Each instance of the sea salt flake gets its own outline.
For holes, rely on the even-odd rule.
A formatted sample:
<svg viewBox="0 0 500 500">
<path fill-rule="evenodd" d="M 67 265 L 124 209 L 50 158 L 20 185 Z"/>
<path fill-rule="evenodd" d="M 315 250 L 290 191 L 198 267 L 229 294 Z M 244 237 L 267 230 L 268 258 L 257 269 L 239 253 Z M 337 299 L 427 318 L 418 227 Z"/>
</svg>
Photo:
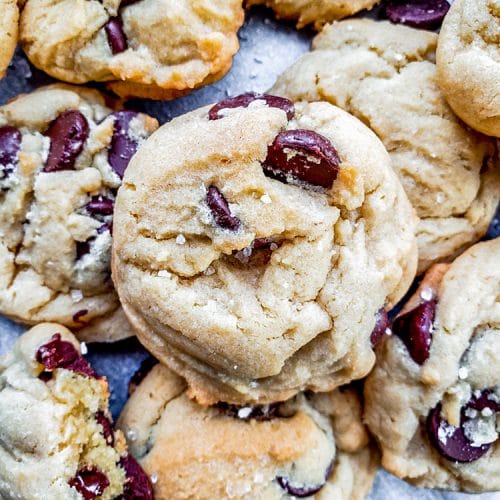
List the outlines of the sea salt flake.
<svg viewBox="0 0 500 500">
<path fill-rule="evenodd" d="M 73 289 L 75 290 L 71 290 L 71 298 L 74 303 L 76 303 L 80 302 L 83 298 L 83 294 L 81 290 Z"/>
<path fill-rule="evenodd" d="M 82 355 L 84 355 L 88 354 L 88 348 L 85 342 L 81 342 L 80 345 L 80 350 Z"/>
<path fill-rule="evenodd" d="M 465 367 L 460 367 L 458 371 L 458 377 L 463 380 L 467 378 L 468 374 L 468 369 Z"/>
<path fill-rule="evenodd" d="M 420 296 L 423 300 L 428 301 L 430 301 L 433 297 L 433 290 L 427 287 L 420 292 Z"/>
<path fill-rule="evenodd" d="M 245 419 L 249 417 L 252 411 L 252 408 L 248 407 L 244 407 L 240 409 L 239 409 L 237 414 L 239 419 Z"/>
<path fill-rule="evenodd" d="M 183 234 L 179 234 L 176 238 L 176 244 L 180 245 L 184 245 L 186 243 L 186 239 L 184 235 Z"/>
<path fill-rule="evenodd" d="M 165 270 L 161 270 L 159 271 L 158 272 L 158 276 L 161 277 L 171 277 L 171 273 Z"/>
<path fill-rule="evenodd" d="M 263 194 L 260 199 L 263 203 L 267 204 L 271 204 L 272 203 L 272 199 L 271 198 L 268 194 Z"/>
</svg>

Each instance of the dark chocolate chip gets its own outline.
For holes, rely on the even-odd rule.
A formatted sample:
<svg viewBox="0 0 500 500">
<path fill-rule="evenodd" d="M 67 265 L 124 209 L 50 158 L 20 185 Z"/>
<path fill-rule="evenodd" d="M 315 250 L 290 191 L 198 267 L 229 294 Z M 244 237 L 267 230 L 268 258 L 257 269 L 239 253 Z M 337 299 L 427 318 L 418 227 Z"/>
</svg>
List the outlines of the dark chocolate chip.
<svg viewBox="0 0 500 500">
<path fill-rule="evenodd" d="M 437 302 L 434 298 L 428 301 L 424 301 L 412 310 L 396 318 L 392 327 L 393 333 L 399 337 L 405 344 L 412 359 L 417 363 L 421 365 L 428 359 L 432 340 L 432 331 Z"/>
<path fill-rule="evenodd" d="M 473 395 L 467 406 L 476 410 L 480 411 L 486 408 L 488 408 L 494 412 L 500 412 L 500 403 L 494 395 L 494 390 L 490 389 L 485 389 L 477 396 Z"/>
<path fill-rule="evenodd" d="M 90 253 L 90 242 L 92 238 L 83 242 L 77 241 L 76 242 L 76 260 L 80 260 L 83 256 L 89 253 Z"/>
<path fill-rule="evenodd" d="M 222 111 L 228 109 L 241 108 L 246 108 L 253 102 L 257 100 L 263 100 L 270 107 L 278 108 L 285 111 L 289 120 L 293 118 L 295 110 L 293 102 L 288 99 L 282 97 L 265 94 L 251 93 L 247 93 L 236 96 L 227 98 L 214 105 L 209 111 L 208 114 L 209 120 L 217 120 L 223 117 Z"/>
<path fill-rule="evenodd" d="M 282 404 L 279 402 L 266 405 L 240 406 L 229 404 L 224 402 L 220 402 L 215 405 L 219 410 L 232 417 L 247 421 L 248 420 L 267 421 L 279 417 L 279 411 Z"/>
<path fill-rule="evenodd" d="M 139 385 L 146 377 L 152 369 L 158 362 L 156 359 L 150 356 L 143 360 L 138 370 L 133 374 L 128 384 L 128 394 L 131 395 Z"/>
<path fill-rule="evenodd" d="M 102 411 L 98 411 L 95 415 L 96 421 L 101 425 L 102 429 L 102 433 L 105 439 L 107 445 L 111 447 L 114 446 L 114 435 L 113 428 L 112 424 L 110 420 Z"/>
<path fill-rule="evenodd" d="M 113 212 L 114 203 L 112 199 L 102 196 L 93 196 L 90 201 L 86 205 L 85 207 L 89 213 L 99 215 L 111 215 Z"/>
<path fill-rule="evenodd" d="M 123 26 L 121 18 L 117 16 L 109 19 L 107 23 L 104 26 L 105 31 L 107 36 L 108 43 L 111 49 L 113 55 L 115 55 L 125 51 L 128 47 L 127 39 L 123 30 Z"/>
<path fill-rule="evenodd" d="M 134 458 L 129 454 L 120 459 L 120 466 L 125 470 L 126 478 L 126 482 L 124 486 L 124 493 L 119 498 L 119 500 L 153 500 L 154 498 L 153 489 L 149 479 L 146 474 Z"/>
<path fill-rule="evenodd" d="M 441 403 L 434 408 L 430 412 L 427 419 L 427 430 L 430 440 L 433 445 L 441 455 L 449 460 L 465 463 L 477 460 L 483 456 L 490 448 L 492 444 L 486 444 L 479 446 L 474 446 L 465 434 L 463 425 L 466 420 L 462 412 L 461 422 L 459 427 L 450 426 L 448 422 L 441 416 Z"/>
<path fill-rule="evenodd" d="M 302 181 L 309 184 L 326 188 L 330 188 L 335 180 L 339 169 L 340 160 L 337 152 L 329 140 L 314 131 L 299 129 L 295 130 L 288 130 L 280 133 L 269 148 L 267 157 L 263 164 L 265 174 L 282 182 L 287 182 L 295 180 Z"/>
<path fill-rule="evenodd" d="M 89 127 L 88 122 L 84 115 L 78 111 L 74 110 L 69 110 L 58 116 L 50 125 L 45 133 L 50 139 L 50 147 L 47 161 L 44 168 L 44 172 L 54 172 L 62 170 L 70 170 L 74 169 L 75 160 L 82 150 L 89 134 Z"/>
<path fill-rule="evenodd" d="M 51 378 L 47 373 L 52 371 L 57 368 L 62 368 L 82 374 L 92 378 L 99 378 L 86 359 L 78 353 L 74 345 L 69 342 L 61 340 L 61 335 L 57 333 L 53 335 L 50 342 L 39 347 L 35 356 L 36 361 L 43 365 L 46 370 L 41 374 L 40 379 L 47 381 Z"/>
<path fill-rule="evenodd" d="M 386 330 L 388 326 L 388 315 L 387 311 L 382 307 L 376 314 L 376 320 L 374 328 L 370 336 L 370 340 L 371 342 L 372 348 L 375 348 L 381 340 L 385 334 Z"/>
<path fill-rule="evenodd" d="M 237 231 L 241 225 L 241 221 L 236 217 L 232 215 L 228 204 L 222 193 L 214 186 L 210 186 L 207 191 L 207 203 L 211 211 L 216 223 L 219 227 L 233 231 Z"/>
<path fill-rule="evenodd" d="M 278 476 L 276 479 L 280 487 L 284 490 L 290 495 L 295 497 L 302 498 L 308 497 L 313 495 L 320 491 L 324 486 L 330 475 L 333 469 L 334 464 L 332 461 L 325 472 L 325 479 L 323 483 L 318 485 L 310 486 L 312 485 L 298 485 L 293 483 L 286 477 L 282 476 Z"/>
<path fill-rule="evenodd" d="M 114 128 L 111 142 L 108 153 L 108 160 L 111 166 L 120 178 L 123 178 L 124 173 L 132 157 L 138 149 L 138 142 L 129 135 L 129 129 L 131 120 L 137 116 L 138 112 L 127 110 L 123 110 L 111 114 L 114 118 Z"/>
<path fill-rule="evenodd" d="M 381 8 L 381 15 L 394 23 L 399 23 L 408 25 L 413 27 L 427 29 L 436 29 L 440 26 L 450 7 L 448 0 L 390 0 Z"/>
<path fill-rule="evenodd" d="M 97 230 L 97 234 L 102 234 L 108 231 L 111 233 L 112 233 L 112 223 L 110 222 L 105 222 L 105 223 L 98 227 Z"/>
<path fill-rule="evenodd" d="M 93 500 L 101 496 L 110 483 L 106 475 L 94 466 L 90 466 L 79 470 L 73 478 L 69 481 L 69 485 L 74 488 L 83 496 L 84 500 Z"/>
<path fill-rule="evenodd" d="M 2 167 L 0 174 L 0 180 L 8 177 L 13 171 L 18 161 L 18 154 L 21 146 L 22 138 L 21 132 L 16 128 L 9 126 L 2 126 L 0 129 L 0 167 Z"/>
<path fill-rule="evenodd" d="M 88 310 L 86 309 L 82 309 L 73 314 L 73 318 L 72 316 L 74 322 L 84 323 L 85 322 L 80 319 L 87 314 L 88 314 Z"/>
</svg>

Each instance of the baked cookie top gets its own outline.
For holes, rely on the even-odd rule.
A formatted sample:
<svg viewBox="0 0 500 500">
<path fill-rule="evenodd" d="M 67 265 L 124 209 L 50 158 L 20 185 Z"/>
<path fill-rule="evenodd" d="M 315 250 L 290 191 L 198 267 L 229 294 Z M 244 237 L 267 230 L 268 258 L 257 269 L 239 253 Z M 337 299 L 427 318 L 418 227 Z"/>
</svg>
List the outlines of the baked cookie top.
<svg viewBox="0 0 500 500">
<path fill-rule="evenodd" d="M 346 2 L 345 0 L 246 0 L 245 3 L 247 7 L 254 5 L 264 5 L 273 9 L 278 17 L 287 20 L 296 20 L 298 29 L 312 23 L 317 30 L 322 28 L 324 24 L 352 15 L 364 9 L 370 9 L 381 0 L 350 0 Z"/>
<path fill-rule="evenodd" d="M 500 448 L 498 420 L 500 416 L 500 278 L 500 238 L 476 244 L 451 264 L 439 264 L 429 270 L 416 293 L 408 302 L 392 324 L 393 335 L 386 338 L 377 351 L 377 362 L 365 385 L 365 421 L 380 443 L 383 455 L 382 463 L 389 471 L 419 486 L 476 492 L 500 490 Z"/>
<path fill-rule="evenodd" d="M 8 65 L 10 62 L 17 44 L 18 36 L 18 30 L 19 12 L 16 0 L 0 0 L 0 11 L 2 14 L 0 18 L 0 78 L 4 76 Z"/>
<path fill-rule="evenodd" d="M 0 108 L 0 196 L 2 207 L 0 214 L 0 312 L 22 322 L 55 321 L 76 328 L 89 327 L 80 334 L 87 339 L 104 341 L 131 334 L 122 312 L 110 278 L 110 254 L 113 206 L 117 189 L 129 160 L 139 145 L 157 126 L 156 119 L 131 111 L 113 111 L 105 106 L 104 99 L 97 91 L 55 84 L 21 96 Z"/>
<path fill-rule="evenodd" d="M 475 129 L 489 135 L 500 137 L 500 4 L 498 0 L 457 0 L 453 4 L 446 18 L 439 35 L 437 54 L 437 68 L 440 87 L 448 102 L 458 116 Z"/>
<path fill-rule="evenodd" d="M 421 221 L 417 231 L 419 251 L 419 272 L 425 271 L 433 262 L 451 258 L 484 235 L 497 207 L 500 190 L 500 174 L 494 141 L 470 130 L 456 117 L 439 89 L 434 62 L 437 34 L 400 25 L 368 20 L 348 20 L 328 26 L 314 39 L 312 52 L 305 55 L 280 77 L 270 92 L 294 99 L 310 101 L 324 100 L 340 107 L 357 116 L 377 134 L 389 152 L 394 167 Z"/>
<path fill-rule="evenodd" d="M 405 293 L 415 273 L 414 214 L 381 143 L 360 121 L 328 103 L 296 103 L 274 97 L 245 94 L 185 115 L 163 126 L 143 145 L 130 164 L 116 199 L 113 267 L 114 279 L 123 305 L 142 342 L 160 359 L 188 378 L 191 394 L 206 404 L 223 400 L 236 403 L 250 401 L 271 402 L 287 398 L 306 388 L 327 390 L 367 374 L 375 360 L 369 340 L 378 309 L 391 306 Z"/>
<path fill-rule="evenodd" d="M 52 499 L 57 500 L 78 499 L 87 500 L 97 498 L 105 500 L 142 498 L 152 500 L 152 490 L 147 476 L 129 453 L 122 433 L 113 429 L 108 406 L 109 393 L 106 380 L 95 373 L 80 351 L 80 345 L 70 331 L 60 325 L 47 323 L 36 326 L 20 337 L 11 352 L 0 358 L 0 497 L 6 498 Z"/>
<path fill-rule="evenodd" d="M 209 407 L 199 406 L 188 398 L 184 381 L 163 365 L 156 365 L 134 392 L 123 411 L 118 424 L 130 443 L 130 449 L 152 480 L 156 498 L 256 498 L 277 499 L 307 496 L 311 498 L 362 499 L 370 489 L 378 463 L 377 454 L 369 446 L 368 436 L 361 421 L 361 409 L 354 391 L 341 392 L 307 397 L 302 394 L 289 401 L 262 406 L 234 406 L 222 403 Z"/>
<path fill-rule="evenodd" d="M 94 0 L 26 0 L 21 16 L 20 41 L 28 57 L 33 64 L 56 78 L 72 83 L 84 83 L 92 80 L 109 82 L 109 88 L 122 97 L 134 96 L 161 99 L 178 97 L 200 86 L 218 79 L 227 72 L 238 47 L 237 31 L 241 25 L 244 17 L 241 0 L 115 0 L 100 1 Z"/>
</svg>

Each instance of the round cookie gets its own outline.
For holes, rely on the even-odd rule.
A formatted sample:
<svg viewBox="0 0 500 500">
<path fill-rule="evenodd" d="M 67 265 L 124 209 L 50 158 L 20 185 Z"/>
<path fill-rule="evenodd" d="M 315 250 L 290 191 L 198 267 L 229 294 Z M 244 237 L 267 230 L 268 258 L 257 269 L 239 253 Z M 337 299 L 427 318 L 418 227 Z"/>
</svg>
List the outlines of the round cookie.
<svg viewBox="0 0 500 500">
<path fill-rule="evenodd" d="M 188 93 L 194 89 L 219 79 L 228 71 L 238 47 L 237 31 L 243 22 L 244 14 L 240 0 L 113 0 L 105 2 L 94 0 L 26 0 L 21 16 L 20 41 L 30 61 L 36 66 L 56 78 L 71 83 L 83 83 L 91 81 L 104 81 L 112 91 L 123 97 L 141 97 L 157 99 L 171 99 Z"/>
<path fill-rule="evenodd" d="M 195 498 L 200 499 L 223 498 L 255 498 L 280 499 L 305 496 L 319 499 L 334 498 L 338 500 L 363 499 L 370 490 L 378 463 L 377 453 L 369 446 L 369 438 L 361 420 L 361 407 L 353 390 L 339 391 L 313 396 L 299 395 L 287 402 L 261 406 L 234 406 L 221 403 L 211 407 L 202 407 L 187 398 L 185 382 L 163 365 L 156 365 L 131 396 L 117 424 L 129 441 L 131 451 L 151 478 L 156 498 Z"/>
<path fill-rule="evenodd" d="M 484 235 L 497 207 L 500 195 L 500 169 L 494 141 L 470 130 L 454 115 L 439 89 L 434 62 L 437 34 L 400 25 L 368 20 L 348 20 L 328 26 L 313 41 L 314 50 L 304 56 L 280 77 L 270 92 L 294 99 L 310 101 L 324 100 L 341 107 L 359 118 L 377 134 L 388 150 L 394 167 L 407 193 L 421 220 L 417 232 L 419 252 L 419 272 L 424 272 L 433 262 L 451 259 Z"/>
<path fill-rule="evenodd" d="M 114 198 L 128 161 L 139 145 L 157 126 L 156 119 L 131 111 L 113 111 L 105 106 L 104 99 L 97 91 L 55 84 L 20 97 L 0 108 L 0 197 L 2 208 L 0 215 L 0 312 L 18 321 L 33 324 L 44 321 L 53 321 L 79 329 L 80 340 L 112 341 L 132 334 L 113 288 L 110 275 L 111 236 Z"/>
<path fill-rule="evenodd" d="M 2 15 L 0 17 L 0 78 L 3 77 L 14 53 L 18 37 L 18 28 L 19 12 L 16 0 L 0 0 L 0 11 Z"/>
<path fill-rule="evenodd" d="M 45 323 L 34 327 L 18 339 L 11 352 L 0 358 L 0 494 L 1 498 L 52 499 L 72 499 L 79 500 L 98 498 L 105 500 L 119 499 L 128 500 L 137 498 L 153 500 L 152 488 L 147 476 L 128 451 L 123 434 L 113 429 L 108 406 L 109 394 L 107 380 L 97 375 L 81 353 L 79 343 L 70 331 L 60 325 Z"/>
<path fill-rule="evenodd" d="M 297 20 L 297 28 L 302 28 L 307 25 L 314 24 L 315 29 L 320 30 L 324 24 L 355 14 L 360 11 L 366 9 L 370 9 L 377 4 L 380 0 L 292 0 L 246 0 L 245 5 L 250 8 L 253 5 L 264 5 L 274 10 L 278 18 L 289 20 Z"/>
<path fill-rule="evenodd" d="M 445 19 L 439 35 L 437 53 L 437 64 L 439 85 L 448 102 L 458 116 L 473 128 L 488 135 L 500 137 L 500 5 L 498 0 L 456 0 Z"/>
<path fill-rule="evenodd" d="M 435 265 L 428 271 L 415 295 L 410 299 L 393 323 L 393 334 L 381 343 L 377 351 L 377 364 L 365 383 L 365 421 L 381 445 L 383 466 L 396 475 L 419 486 L 475 492 L 500 490 L 500 445 L 498 424 L 500 415 L 500 309 L 499 305 L 500 289 L 500 238 L 476 244 L 452 263 Z"/>
<path fill-rule="evenodd" d="M 375 360 L 369 339 L 378 309 L 391 307 L 405 292 L 414 276 L 416 261 L 413 211 L 392 169 L 386 150 L 370 130 L 349 114 L 327 103 L 297 103 L 294 112 L 292 102 L 271 96 L 245 94 L 190 113 L 163 126 L 143 146 L 131 161 L 116 201 L 113 255 L 113 277 L 123 306 L 142 343 L 163 362 L 188 379 L 191 395 L 204 405 L 222 400 L 233 403 L 268 402 L 287 399 L 304 389 L 327 391 L 368 373 Z"/>
</svg>

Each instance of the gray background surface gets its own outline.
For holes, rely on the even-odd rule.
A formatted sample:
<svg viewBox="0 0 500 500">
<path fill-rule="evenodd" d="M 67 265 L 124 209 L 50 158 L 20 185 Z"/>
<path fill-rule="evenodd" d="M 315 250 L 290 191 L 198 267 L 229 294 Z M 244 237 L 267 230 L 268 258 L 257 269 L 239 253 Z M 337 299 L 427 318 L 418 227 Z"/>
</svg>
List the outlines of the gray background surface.
<svg viewBox="0 0 500 500">
<path fill-rule="evenodd" d="M 175 101 L 159 102 L 144 100 L 129 101 L 127 107 L 144 111 L 156 117 L 163 123 L 181 114 L 206 104 L 217 101 L 229 95 L 234 95 L 248 91 L 263 92 L 273 84 L 277 76 L 308 49 L 314 32 L 306 30 L 297 31 L 292 24 L 275 21 L 271 11 L 264 9 L 253 9 L 247 15 L 247 19 L 239 34 L 241 49 L 235 57 L 232 69 L 222 80 Z M 125 401 L 128 381 L 148 353 L 133 339 L 110 345 L 90 345 L 88 357 L 97 371 L 107 376 L 111 387 L 111 403 L 113 415 L 117 417 Z M 500 500 L 500 492 L 480 495 L 467 495 L 414 488 L 384 471 L 380 471 L 368 500 L 396 500 L 407 499 L 436 500 L 440 499 L 453 500 L 475 499 L 480 500 Z M 50 77 L 30 66 L 19 49 L 5 79 L 0 82 L 0 104 L 21 93 L 52 81 Z M 0 355 L 6 351 L 25 328 L 0 316 Z M 500 234 L 498 215 L 489 231 L 489 238 Z"/>
</svg>

